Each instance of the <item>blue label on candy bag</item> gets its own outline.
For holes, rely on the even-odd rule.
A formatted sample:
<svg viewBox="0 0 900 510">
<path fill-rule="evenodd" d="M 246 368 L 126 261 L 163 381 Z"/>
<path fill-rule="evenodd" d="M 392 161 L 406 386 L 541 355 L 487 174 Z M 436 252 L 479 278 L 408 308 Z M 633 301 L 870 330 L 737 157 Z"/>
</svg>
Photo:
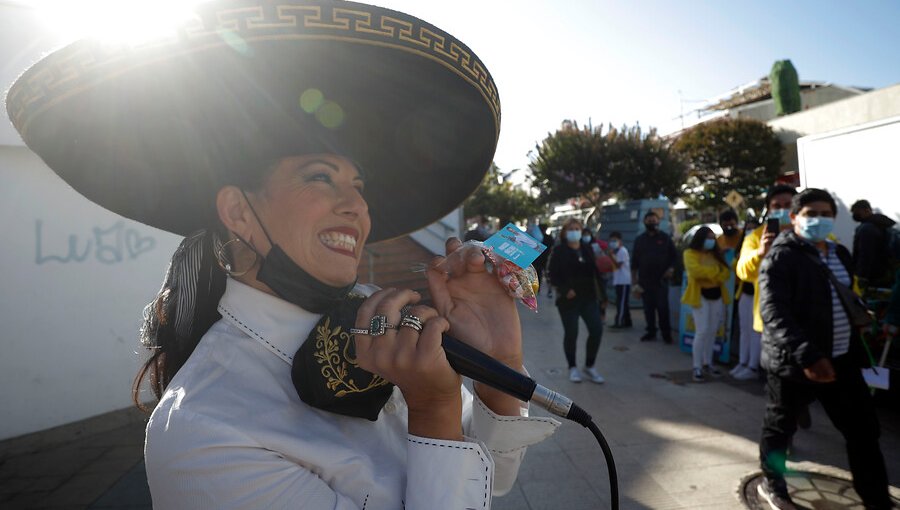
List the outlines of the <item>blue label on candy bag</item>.
<svg viewBox="0 0 900 510">
<path fill-rule="evenodd" d="M 489 238 L 484 242 L 485 246 L 491 247 L 496 254 L 514 263 L 523 269 L 528 267 L 547 247 L 527 234 L 511 223 L 509 223 Z"/>
</svg>

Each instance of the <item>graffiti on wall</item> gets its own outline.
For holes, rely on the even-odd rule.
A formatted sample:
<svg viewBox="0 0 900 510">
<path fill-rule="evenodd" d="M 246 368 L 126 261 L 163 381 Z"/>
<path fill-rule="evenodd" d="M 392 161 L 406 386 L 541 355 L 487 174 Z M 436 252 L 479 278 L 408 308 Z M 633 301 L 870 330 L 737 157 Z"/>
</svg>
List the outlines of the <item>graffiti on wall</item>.
<svg viewBox="0 0 900 510">
<path fill-rule="evenodd" d="M 155 248 L 157 243 L 155 238 L 145 235 L 133 228 L 126 227 L 123 221 L 118 221 L 108 227 L 94 226 L 85 235 L 71 234 L 62 238 L 45 237 L 43 229 L 44 225 L 43 220 L 37 219 L 35 223 L 35 264 L 42 265 L 53 262 L 62 263 L 82 263 L 92 259 L 108 266 L 135 259 Z"/>
</svg>

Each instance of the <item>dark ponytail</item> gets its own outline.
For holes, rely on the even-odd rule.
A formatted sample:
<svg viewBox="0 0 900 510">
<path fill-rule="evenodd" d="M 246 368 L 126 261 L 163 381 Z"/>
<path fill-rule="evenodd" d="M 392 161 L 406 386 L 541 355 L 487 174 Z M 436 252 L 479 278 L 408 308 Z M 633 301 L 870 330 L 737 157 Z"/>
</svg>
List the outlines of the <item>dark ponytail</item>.
<svg viewBox="0 0 900 510">
<path fill-rule="evenodd" d="M 149 411 L 141 401 L 141 387 L 146 379 L 156 399 L 160 398 L 170 381 L 187 360 L 203 336 L 215 322 L 222 318 L 216 309 L 225 289 L 225 273 L 219 266 L 216 256 L 216 250 L 221 248 L 221 233 L 215 229 L 197 231 L 185 238 L 174 253 L 161 288 L 156 298 L 145 307 L 140 335 L 142 345 L 153 353 L 136 374 L 132 387 L 132 400 L 140 410 Z"/>
</svg>

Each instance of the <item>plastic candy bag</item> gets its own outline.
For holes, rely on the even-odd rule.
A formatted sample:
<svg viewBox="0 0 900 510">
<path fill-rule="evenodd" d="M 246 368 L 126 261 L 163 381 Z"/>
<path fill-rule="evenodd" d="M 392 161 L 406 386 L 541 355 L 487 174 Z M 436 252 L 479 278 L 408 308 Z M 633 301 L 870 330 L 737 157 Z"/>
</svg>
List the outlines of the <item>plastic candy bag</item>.
<svg viewBox="0 0 900 510">
<path fill-rule="evenodd" d="M 539 282 L 536 271 L 531 265 L 523 269 L 516 264 L 504 258 L 492 249 L 477 241 L 468 241 L 467 244 L 475 244 L 480 246 L 486 258 L 485 262 L 488 272 L 495 274 L 501 284 L 513 298 L 520 300 L 524 305 L 533 311 L 537 313 L 537 295 L 539 291 Z"/>
</svg>

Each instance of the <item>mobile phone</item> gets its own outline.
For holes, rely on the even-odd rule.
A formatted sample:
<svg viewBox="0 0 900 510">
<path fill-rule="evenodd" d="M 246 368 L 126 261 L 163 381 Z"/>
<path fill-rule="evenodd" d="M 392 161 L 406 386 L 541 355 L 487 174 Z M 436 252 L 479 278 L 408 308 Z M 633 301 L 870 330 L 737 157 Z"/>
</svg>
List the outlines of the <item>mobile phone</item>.
<svg viewBox="0 0 900 510">
<path fill-rule="evenodd" d="M 771 218 L 767 220 L 766 229 L 766 233 L 772 233 L 777 234 L 780 229 L 780 220 L 776 218 Z"/>
</svg>

